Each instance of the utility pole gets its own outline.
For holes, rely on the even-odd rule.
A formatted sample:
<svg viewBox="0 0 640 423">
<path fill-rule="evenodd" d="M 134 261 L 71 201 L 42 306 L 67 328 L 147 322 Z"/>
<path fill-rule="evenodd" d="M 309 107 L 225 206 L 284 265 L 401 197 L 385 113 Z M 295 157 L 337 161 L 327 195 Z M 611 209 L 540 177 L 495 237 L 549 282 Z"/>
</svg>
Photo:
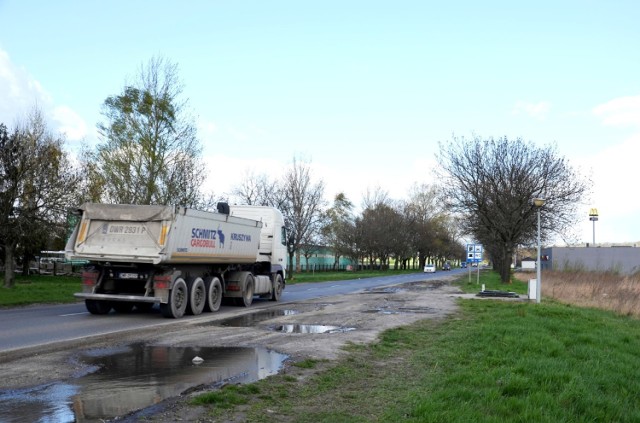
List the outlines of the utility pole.
<svg viewBox="0 0 640 423">
<path fill-rule="evenodd" d="M 595 247 L 595 222 L 598 221 L 598 212 L 596 208 L 591 208 L 589 214 L 590 221 L 594 222 L 593 223 L 593 247 Z"/>
</svg>

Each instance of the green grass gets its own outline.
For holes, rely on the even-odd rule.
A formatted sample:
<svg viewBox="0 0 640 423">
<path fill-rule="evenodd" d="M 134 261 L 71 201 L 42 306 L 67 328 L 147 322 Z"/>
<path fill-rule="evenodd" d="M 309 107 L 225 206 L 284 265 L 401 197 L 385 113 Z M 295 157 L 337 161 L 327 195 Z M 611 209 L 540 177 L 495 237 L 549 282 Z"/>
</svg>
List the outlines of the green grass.
<svg viewBox="0 0 640 423">
<path fill-rule="evenodd" d="M 225 385 L 221 390 L 213 391 L 200 395 L 192 400 L 192 403 L 196 405 L 214 404 L 218 407 L 227 409 L 237 405 L 246 404 L 248 395 L 260 394 L 259 388 L 255 385 Z"/>
<path fill-rule="evenodd" d="M 640 321 L 594 309 L 586 309 L 545 301 L 541 304 L 495 300 L 460 300 L 460 312 L 442 321 L 426 319 L 409 326 L 383 332 L 377 343 L 350 347 L 347 357 L 336 362 L 318 363 L 312 374 L 294 382 L 290 374 L 273 376 L 256 383 L 258 391 L 278 393 L 273 395 L 246 394 L 242 414 L 251 422 L 529 422 L 640 422 L 640 368 L 637 364 L 640 347 Z M 222 409 L 210 404 L 212 414 L 223 417 L 235 409 Z M 495 275 L 488 271 L 482 273 L 483 282 L 488 286 Z"/>
<path fill-rule="evenodd" d="M 471 275 L 471 279 L 467 273 L 456 283 L 465 293 L 476 293 L 480 291 L 482 284 L 484 284 L 486 290 L 494 290 L 514 292 L 518 294 L 527 294 L 528 285 L 527 282 L 520 281 L 515 279 L 509 284 L 502 283 L 499 274 L 492 270 L 481 270 L 479 282 L 478 283 L 477 269 L 472 267 Z"/>
<path fill-rule="evenodd" d="M 77 301 L 73 294 L 81 291 L 81 282 L 80 277 L 76 276 L 33 275 L 27 276 L 17 275 L 15 285 L 11 288 L 4 288 L 4 279 L 0 277 L 0 306 L 18 306 L 41 303 L 69 303 Z"/>
</svg>

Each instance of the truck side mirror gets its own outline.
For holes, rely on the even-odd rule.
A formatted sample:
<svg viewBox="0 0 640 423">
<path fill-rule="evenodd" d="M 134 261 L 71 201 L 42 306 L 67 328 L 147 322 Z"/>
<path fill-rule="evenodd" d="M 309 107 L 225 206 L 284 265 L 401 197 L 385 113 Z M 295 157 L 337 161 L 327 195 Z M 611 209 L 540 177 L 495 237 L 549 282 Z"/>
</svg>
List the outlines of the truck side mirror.
<svg viewBox="0 0 640 423">
<path fill-rule="evenodd" d="M 230 208 L 228 203 L 224 202 L 218 202 L 217 205 L 217 209 L 218 213 L 225 214 L 227 214 L 227 216 L 230 212 Z"/>
</svg>

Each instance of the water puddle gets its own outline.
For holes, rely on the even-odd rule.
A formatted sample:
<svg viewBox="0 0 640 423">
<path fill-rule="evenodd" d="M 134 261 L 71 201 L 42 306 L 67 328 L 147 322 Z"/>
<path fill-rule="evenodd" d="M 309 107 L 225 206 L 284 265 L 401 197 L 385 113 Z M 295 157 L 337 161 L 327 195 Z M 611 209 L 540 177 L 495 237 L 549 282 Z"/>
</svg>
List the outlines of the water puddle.
<svg viewBox="0 0 640 423">
<path fill-rule="evenodd" d="M 284 333 L 297 333 L 310 334 L 333 333 L 342 333 L 352 331 L 356 328 L 325 325 L 295 324 L 286 324 L 284 325 L 280 325 L 273 327 L 273 330 Z"/>
<path fill-rule="evenodd" d="M 212 323 L 217 326 L 236 327 L 251 327 L 256 325 L 261 322 L 279 317 L 294 315 L 300 312 L 296 310 L 266 310 L 226 319 Z"/>
<path fill-rule="evenodd" d="M 25 389 L 0 390 L 0 422 L 6 423 L 23 422 L 100 422 L 128 414 L 134 411 L 148 407 L 196 387 L 213 387 L 224 382 L 250 383 L 276 373 L 280 370 L 287 356 L 267 349 L 257 348 L 224 347 L 218 348 L 154 346 L 138 344 L 124 348 L 113 349 L 90 350 L 80 356 L 79 360 L 95 371 L 79 378 Z M 200 365 L 193 362 L 195 356 L 204 359 Z"/>
</svg>

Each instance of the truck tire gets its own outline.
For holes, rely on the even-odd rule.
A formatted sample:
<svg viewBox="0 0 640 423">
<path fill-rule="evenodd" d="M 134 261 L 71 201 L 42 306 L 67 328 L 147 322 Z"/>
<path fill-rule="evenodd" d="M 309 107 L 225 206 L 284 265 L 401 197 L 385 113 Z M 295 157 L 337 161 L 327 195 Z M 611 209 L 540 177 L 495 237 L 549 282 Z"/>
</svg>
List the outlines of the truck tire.
<svg viewBox="0 0 640 423">
<path fill-rule="evenodd" d="M 197 315 L 201 314 L 205 306 L 207 297 L 206 296 L 206 290 L 204 282 L 200 277 L 193 278 L 192 277 L 187 279 L 188 295 L 188 304 L 186 310 L 187 314 L 193 315 Z"/>
<path fill-rule="evenodd" d="M 206 294 L 205 311 L 212 312 L 218 311 L 221 305 L 223 293 L 222 292 L 222 287 L 219 277 L 211 276 L 204 279 L 205 284 Z"/>
<path fill-rule="evenodd" d="M 87 309 L 91 314 L 100 315 L 108 314 L 111 311 L 112 307 L 111 303 L 108 301 L 100 300 L 96 300 L 86 299 L 85 304 Z"/>
<path fill-rule="evenodd" d="M 243 294 L 242 292 L 242 297 L 234 299 L 237 306 L 241 306 L 248 307 L 252 304 L 254 293 L 254 281 L 253 276 L 249 273 L 247 273 L 245 280 Z"/>
<path fill-rule="evenodd" d="M 186 310 L 188 301 L 188 289 L 185 281 L 181 278 L 177 278 L 174 282 L 173 287 L 169 295 L 169 301 L 165 304 L 160 304 L 161 313 L 164 317 L 171 318 L 179 318 L 183 316 Z"/>
<path fill-rule="evenodd" d="M 277 274 L 274 279 L 271 298 L 271 301 L 279 301 L 281 297 L 284 287 L 284 283 L 282 277 L 282 275 L 278 274 Z"/>
</svg>

